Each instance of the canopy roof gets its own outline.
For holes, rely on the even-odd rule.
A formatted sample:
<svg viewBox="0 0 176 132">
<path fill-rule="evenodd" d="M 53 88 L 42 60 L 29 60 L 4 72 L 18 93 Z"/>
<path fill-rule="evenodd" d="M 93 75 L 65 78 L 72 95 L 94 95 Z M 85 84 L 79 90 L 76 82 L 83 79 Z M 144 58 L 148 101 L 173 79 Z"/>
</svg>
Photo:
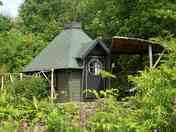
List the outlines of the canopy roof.
<svg viewBox="0 0 176 132">
<path fill-rule="evenodd" d="M 159 44 L 155 42 L 150 41 L 142 39 L 135 38 L 123 37 L 116 36 L 112 38 L 111 53 L 114 54 L 143 54 L 148 53 L 148 46 L 151 45 L 152 47 L 153 53 L 160 53 L 164 48 Z"/>
</svg>

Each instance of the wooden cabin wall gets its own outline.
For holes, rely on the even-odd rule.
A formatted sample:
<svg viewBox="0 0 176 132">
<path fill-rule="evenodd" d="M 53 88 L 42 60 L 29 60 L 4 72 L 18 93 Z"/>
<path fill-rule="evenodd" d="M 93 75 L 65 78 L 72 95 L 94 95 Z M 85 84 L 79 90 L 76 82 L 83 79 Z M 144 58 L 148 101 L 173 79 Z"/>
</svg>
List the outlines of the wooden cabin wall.
<svg viewBox="0 0 176 132">
<path fill-rule="evenodd" d="M 59 95 L 58 94 L 58 99 L 60 102 L 73 101 L 80 101 L 81 99 L 81 89 L 82 79 L 81 81 L 82 75 L 82 70 L 76 70 L 72 69 L 74 70 L 57 70 L 55 76 L 56 74 L 56 91 Z"/>
<path fill-rule="evenodd" d="M 81 80 L 82 76 L 82 70 L 71 70 L 69 76 L 69 92 L 70 100 L 73 101 L 81 101 L 81 96 L 82 98 L 81 94 L 81 92 L 82 78 Z"/>
<path fill-rule="evenodd" d="M 59 102 L 62 102 L 69 101 L 69 82 L 68 84 L 69 78 L 69 72 L 65 70 L 58 70 L 55 72 L 56 80 L 56 93 L 58 94 L 58 98 Z"/>
</svg>

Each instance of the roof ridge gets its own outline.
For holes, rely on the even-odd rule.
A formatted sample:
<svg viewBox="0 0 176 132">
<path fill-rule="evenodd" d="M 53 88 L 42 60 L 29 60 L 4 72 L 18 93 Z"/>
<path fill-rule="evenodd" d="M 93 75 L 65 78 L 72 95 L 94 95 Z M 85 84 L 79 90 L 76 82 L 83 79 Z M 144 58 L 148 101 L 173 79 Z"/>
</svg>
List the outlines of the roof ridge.
<svg viewBox="0 0 176 132">
<path fill-rule="evenodd" d="M 79 52 L 80 48 L 81 46 L 82 48 L 83 42 L 81 43 L 77 42 L 79 43 L 74 43 L 74 46 L 72 42 L 73 41 L 70 41 L 69 50 L 69 61 L 68 62 L 70 62 L 71 59 L 75 59 L 75 61 L 77 61 L 76 57 L 77 59 L 77 55 L 75 56 L 72 55 L 72 52 L 74 52 L 73 49 L 74 51 L 74 47 L 80 47 L 77 49 Z M 73 40 L 77 39 L 77 34 L 75 34 L 75 32 L 79 32 L 79 34 L 83 34 L 80 36 L 82 37 L 78 39 L 81 40 L 83 35 L 85 38 L 85 36 L 90 39 L 90 42 L 93 40 L 89 37 L 91 36 L 89 36 L 81 29 L 68 29 L 71 30 L 71 34 L 69 38 L 71 40 Z M 67 67 L 70 68 L 70 63 L 69 63 L 68 63 Z M 88 40 L 86 43 L 89 42 Z"/>
<path fill-rule="evenodd" d="M 68 33 L 70 33 L 69 41 L 68 50 L 68 56 L 67 63 L 67 67 L 69 67 L 69 63 L 71 58 L 71 41 L 73 37 L 73 30 L 76 30 L 74 29 L 68 29 L 66 30 L 70 30 L 72 31 Z"/>
</svg>

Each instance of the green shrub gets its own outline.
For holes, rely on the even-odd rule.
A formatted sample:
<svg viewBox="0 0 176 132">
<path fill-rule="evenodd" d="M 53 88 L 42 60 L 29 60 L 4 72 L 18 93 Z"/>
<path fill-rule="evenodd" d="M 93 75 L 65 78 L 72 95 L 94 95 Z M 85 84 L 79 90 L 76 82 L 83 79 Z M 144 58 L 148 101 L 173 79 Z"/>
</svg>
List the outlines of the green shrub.
<svg viewBox="0 0 176 132">
<path fill-rule="evenodd" d="M 69 113 L 65 112 L 63 108 L 59 108 L 55 107 L 56 108 L 52 110 L 49 114 L 47 120 L 47 132 L 80 132 L 80 129 L 76 126 L 74 126 L 73 120 L 73 116 Z"/>
<path fill-rule="evenodd" d="M 140 73 L 140 75 L 134 77 L 130 77 L 130 80 L 136 85 L 137 89 L 136 96 L 127 98 L 121 102 L 117 102 L 113 96 L 106 98 L 103 107 L 98 109 L 94 117 L 90 118 L 87 129 L 92 132 L 107 131 L 114 132 L 118 131 L 123 132 L 146 132 L 151 131 L 152 128 L 157 128 L 162 131 L 176 130 L 176 126 L 172 125 L 176 123 L 175 116 L 174 106 L 172 101 L 174 96 L 176 98 L 176 76 L 175 78 L 176 72 L 176 67 L 170 67 L 165 64 L 158 69 L 154 69 L 146 70 Z"/>
<path fill-rule="evenodd" d="M 46 81 L 42 78 L 38 77 L 33 77 L 31 78 L 27 78 L 23 80 L 16 80 L 12 83 L 10 83 L 10 87 L 12 94 L 15 94 L 15 96 L 20 97 L 24 97 L 31 100 L 33 97 L 34 96 L 38 98 L 47 97 L 49 91 L 48 90 L 48 85 Z"/>
</svg>

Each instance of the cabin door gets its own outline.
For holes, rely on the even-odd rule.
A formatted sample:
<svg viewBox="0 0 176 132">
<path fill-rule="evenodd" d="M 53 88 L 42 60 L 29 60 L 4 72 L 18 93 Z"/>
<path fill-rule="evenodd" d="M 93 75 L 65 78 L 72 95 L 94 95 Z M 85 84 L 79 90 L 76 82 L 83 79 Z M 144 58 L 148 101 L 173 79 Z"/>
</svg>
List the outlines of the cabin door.
<svg viewBox="0 0 176 132">
<path fill-rule="evenodd" d="M 97 92 L 101 90 L 104 90 L 105 86 L 105 80 L 101 77 L 100 73 L 103 69 L 104 71 L 104 64 L 105 66 L 104 59 L 103 57 L 89 57 L 88 60 L 86 67 L 86 89 L 89 90 L 96 90 Z M 88 95 L 86 91 L 86 97 L 88 98 L 93 96 L 95 95 L 93 95 L 88 92 L 89 93 Z"/>
</svg>

